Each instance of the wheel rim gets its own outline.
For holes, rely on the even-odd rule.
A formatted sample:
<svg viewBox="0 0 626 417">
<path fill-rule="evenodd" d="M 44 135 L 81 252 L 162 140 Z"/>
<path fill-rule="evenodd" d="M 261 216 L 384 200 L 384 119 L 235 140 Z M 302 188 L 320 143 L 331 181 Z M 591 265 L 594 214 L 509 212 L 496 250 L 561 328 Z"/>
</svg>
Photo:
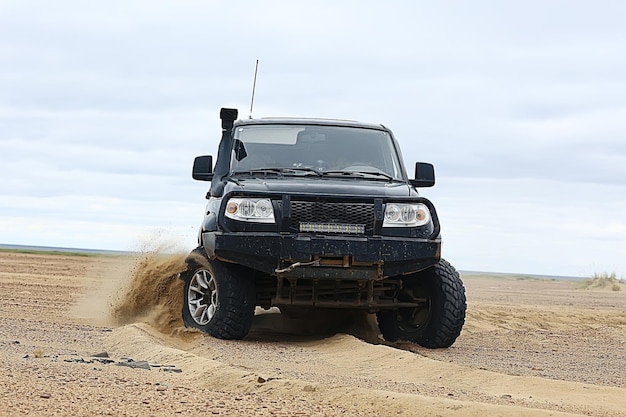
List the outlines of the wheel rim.
<svg viewBox="0 0 626 417">
<path fill-rule="evenodd" d="M 431 299 L 424 288 L 416 286 L 412 288 L 408 288 L 404 290 L 402 298 L 408 300 L 415 302 L 419 302 L 421 306 L 414 308 L 401 308 L 396 311 L 396 320 L 400 328 L 405 332 L 417 332 L 430 320 L 432 308 Z"/>
<path fill-rule="evenodd" d="M 198 270 L 193 276 L 190 282 L 188 290 L 188 306 L 191 316 L 196 323 L 200 325 L 205 325 L 210 322 L 216 312 L 218 300 L 217 293 L 217 287 L 215 279 L 209 270 Z"/>
</svg>

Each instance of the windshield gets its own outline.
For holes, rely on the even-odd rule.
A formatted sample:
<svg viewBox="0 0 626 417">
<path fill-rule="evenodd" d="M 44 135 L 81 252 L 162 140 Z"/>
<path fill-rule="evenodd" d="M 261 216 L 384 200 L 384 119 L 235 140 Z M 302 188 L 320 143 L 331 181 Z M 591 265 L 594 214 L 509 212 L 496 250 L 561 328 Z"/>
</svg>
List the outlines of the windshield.
<svg viewBox="0 0 626 417">
<path fill-rule="evenodd" d="M 284 125 L 251 125 L 236 127 L 234 134 L 234 143 L 231 159 L 231 175 L 240 172 L 273 169 L 282 169 L 286 171 L 315 171 L 321 175 L 326 174 L 348 175 L 353 174 L 367 174 L 388 178 L 402 180 L 402 175 L 398 158 L 390 135 L 384 131 L 353 127 Z"/>
</svg>

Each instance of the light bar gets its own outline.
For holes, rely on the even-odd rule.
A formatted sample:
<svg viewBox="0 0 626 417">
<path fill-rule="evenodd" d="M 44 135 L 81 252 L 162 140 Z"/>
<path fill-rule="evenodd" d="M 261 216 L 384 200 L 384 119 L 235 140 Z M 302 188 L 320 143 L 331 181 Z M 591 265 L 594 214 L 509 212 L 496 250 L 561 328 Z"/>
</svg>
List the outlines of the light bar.
<svg viewBox="0 0 626 417">
<path fill-rule="evenodd" d="M 300 225 L 300 232 L 334 233 L 355 234 L 365 234 L 365 225 L 359 224 L 347 224 L 325 223 L 309 223 L 301 222 Z"/>
</svg>

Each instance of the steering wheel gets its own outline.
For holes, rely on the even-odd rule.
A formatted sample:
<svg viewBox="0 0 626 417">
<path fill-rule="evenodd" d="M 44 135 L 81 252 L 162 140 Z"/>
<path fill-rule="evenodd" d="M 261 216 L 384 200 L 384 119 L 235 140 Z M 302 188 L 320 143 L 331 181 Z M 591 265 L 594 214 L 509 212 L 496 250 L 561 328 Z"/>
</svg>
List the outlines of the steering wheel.
<svg viewBox="0 0 626 417">
<path fill-rule="evenodd" d="M 313 169 L 322 172 L 330 169 L 330 164 L 326 161 L 322 160 L 318 160 L 313 163 L 313 164 L 301 162 L 297 162 L 292 165 L 295 168 L 304 168 Z"/>
<path fill-rule="evenodd" d="M 362 162 L 354 162 L 349 165 L 342 168 L 342 170 L 349 171 L 366 171 L 374 169 L 377 171 L 380 171 L 380 169 L 369 164 L 370 163 Z"/>
</svg>

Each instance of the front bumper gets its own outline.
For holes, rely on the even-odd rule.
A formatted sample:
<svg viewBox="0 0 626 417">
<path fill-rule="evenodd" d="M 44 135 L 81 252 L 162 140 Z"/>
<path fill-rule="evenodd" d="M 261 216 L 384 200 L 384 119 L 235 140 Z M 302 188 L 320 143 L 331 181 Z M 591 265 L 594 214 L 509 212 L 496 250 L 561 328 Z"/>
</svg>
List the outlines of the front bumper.
<svg viewBox="0 0 626 417">
<path fill-rule="evenodd" d="M 417 272 L 436 264 L 440 260 L 441 248 L 441 238 L 430 239 L 380 236 L 334 236 L 276 233 L 203 232 L 202 237 L 203 244 L 209 257 L 238 264 L 272 275 L 282 277 L 336 279 L 360 279 L 377 280 Z M 305 263 L 320 260 L 313 265 L 298 267 L 288 271 L 278 272 L 297 262 Z"/>
</svg>

